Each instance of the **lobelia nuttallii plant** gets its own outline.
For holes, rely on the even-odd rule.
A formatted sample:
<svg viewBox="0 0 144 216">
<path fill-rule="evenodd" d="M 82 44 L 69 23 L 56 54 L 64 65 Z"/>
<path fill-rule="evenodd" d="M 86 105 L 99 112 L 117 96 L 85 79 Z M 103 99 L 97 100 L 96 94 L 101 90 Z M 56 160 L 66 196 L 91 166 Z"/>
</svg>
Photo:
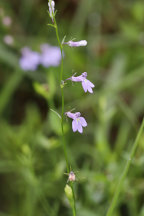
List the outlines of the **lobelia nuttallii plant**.
<svg viewBox="0 0 144 216">
<path fill-rule="evenodd" d="M 63 51 L 63 45 L 67 45 L 71 47 L 79 47 L 88 45 L 86 40 L 76 41 L 78 42 L 74 41 L 71 40 L 67 42 L 62 41 L 61 43 L 60 39 L 56 20 L 55 15 L 56 15 L 55 8 L 55 2 L 52 0 L 48 0 L 48 4 L 49 10 L 48 12 L 50 17 L 52 21 L 52 24 L 47 24 L 50 26 L 54 27 L 56 34 L 57 40 L 60 48 L 61 54 L 61 63 L 60 78 L 61 98 L 62 103 L 61 116 L 61 124 L 62 136 L 62 140 L 61 140 L 64 152 L 66 162 L 67 172 L 72 178 L 69 177 L 67 183 L 65 187 L 65 192 L 70 204 L 72 208 L 73 216 L 77 216 L 76 215 L 75 194 L 74 193 L 73 183 L 75 180 L 74 174 L 72 175 L 73 172 L 70 169 L 67 152 L 65 139 L 64 134 L 64 126 L 63 128 L 64 120 L 64 115 L 72 119 L 72 128 L 73 132 L 79 131 L 77 132 L 82 133 L 83 133 L 83 127 L 87 127 L 87 123 L 84 117 L 82 117 L 80 112 L 73 113 L 69 111 L 67 112 L 64 111 L 64 90 L 65 82 L 69 80 L 73 82 L 81 82 L 83 88 L 85 93 L 86 92 L 93 93 L 94 84 L 87 79 L 87 72 L 83 72 L 82 74 L 78 76 L 74 76 L 74 74 L 72 77 L 68 78 L 64 81 L 63 80 L 63 56 L 64 58 Z"/>
</svg>

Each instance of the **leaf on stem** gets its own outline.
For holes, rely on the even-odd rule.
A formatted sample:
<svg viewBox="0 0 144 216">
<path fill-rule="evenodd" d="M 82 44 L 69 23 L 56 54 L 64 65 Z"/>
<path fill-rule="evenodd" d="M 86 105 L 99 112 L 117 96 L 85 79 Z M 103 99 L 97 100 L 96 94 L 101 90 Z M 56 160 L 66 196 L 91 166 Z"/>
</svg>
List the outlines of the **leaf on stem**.
<svg viewBox="0 0 144 216">
<path fill-rule="evenodd" d="M 59 113 L 54 110 L 50 108 L 50 110 L 54 113 L 61 119 L 61 117 Z"/>
<path fill-rule="evenodd" d="M 66 37 L 66 35 L 65 35 L 62 40 L 61 44 L 64 44 Z"/>
<path fill-rule="evenodd" d="M 55 25 L 51 24 L 47 24 L 47 25 L 52 27 L 55 28 L 56 28 Z"/>
</svg>

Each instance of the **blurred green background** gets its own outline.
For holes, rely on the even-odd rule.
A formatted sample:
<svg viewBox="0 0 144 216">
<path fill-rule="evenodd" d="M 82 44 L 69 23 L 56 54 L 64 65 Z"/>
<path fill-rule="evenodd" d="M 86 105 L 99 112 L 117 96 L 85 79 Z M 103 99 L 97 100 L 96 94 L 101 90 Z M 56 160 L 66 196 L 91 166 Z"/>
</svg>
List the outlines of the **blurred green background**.
<svg viewBox="0 0 144 216">
<path fill-rule="evenodd" d="M 116 186 L 129 155 L 130 150 L 137 133 L 144 114 L 144 1 L 135 0 L 56 0 L 56 6 L 57 12 L 56 16 L 61 39 L 66 35 L 66 42 L 72 38 L 78 40 L 85 39 L 89 42 L 87 48 L 64 48 L 64 79 L 68 78 L 76 71 L 78 75 L 85 71 L 89 72 L 88 77 L 95 85 L 94 94 L 85 94 L 80 84 L 74 84 L 70 82 L 64 87 L 65 97 L 65 111 L 75 108 L 86 118 L 88 125 L 83 134 L 73 133 L 71 127 L 71 120 L 65 120 L 65 129 L 70 163 L 74 171 L 79 170 L 77 176 L 78 180 L 75 184 L 77 212 L 79 216 L 104 216 L 110 204 Z M 63 189 L 67 181 L 65 161 L 60 140 L 61 133 L 59 119 L 50 109 L 50 107 L 60 113 L 61 107 L 61 99 L 59 83 L 59 75 L 60 67 L 53 67 L 45 68 L 41 66 L 34 72 L 30 71 L 26 72 L 20 69 L 18 61 L 21 55 L 21 48 L 27 46 L 38 52 L 42 43 L 47 43 L 57 46 L 57 42 L 53 28 L 46 25 L 51 22 L 47 12 L 47 0 L 0 0 L 0 216 L 71 216 L 71 211 Z M 144 216 L 144 133 L 124 184 L 114 216 Z M 4 24 L 2 19 L 8 15 L 11 19 L 9 25 Z M 7 34 L 12 37 L 9 44 L 4 38 Z"/>
</svg>

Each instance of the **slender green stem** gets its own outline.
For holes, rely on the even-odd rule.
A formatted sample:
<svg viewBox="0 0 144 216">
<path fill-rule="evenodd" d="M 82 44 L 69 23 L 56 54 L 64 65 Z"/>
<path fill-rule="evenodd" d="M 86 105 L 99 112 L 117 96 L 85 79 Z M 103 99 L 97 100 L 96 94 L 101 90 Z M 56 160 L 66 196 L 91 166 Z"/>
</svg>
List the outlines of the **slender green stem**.
<svg viewBox="0 0 144 216">
<path fill-rule="evenodd" d="M 68 160 L 66 145 L 64 134 L 64 126 L 63 128 L 64 122 L 64 90 L 62 85 L 61 87 L 61 82 L 63 79 L 63 47 L 60 41 L 58 30 L 58 27 L 54 16 L 54 22 L 56 33 L 57 40 L 61 51 L 61 59 L 62 57 L 61 64 L 60 79 L 61 92 L 62 102 L 61 118 L 61 122 L 62 136 L 62 141 L 64 153 L 66 162 L 67 170 L 68 174 L 70 172 L 70 168 Z M 71 184 L 72 191 L 73 195 L 73 207 L 72 205 L 73 216 L 76 216 L 76 212 L 75 197 L 73 186 L 73 184 Z"/>
<path fill-rule="evenodd" d="M 75 200 L 75 196 L 74 192 L 73 183 L 71 183 L 71 185 L 73 196 L 73 209 L 72 207 L 73 212 L 73 216 L 76 216 L 76 209 Z"/>
<path fill-rule="evenodd" d="M 139 142 L 139 140 L 143 131 L 144 127 L 144 118 L 140 128 L 134 143 L 131 150 L 130 156 L 126 164 L 123 172 L 120 179 L 117 187 L 115 191 L 115 193 L 110 206 L 106 215 L 107 216 L 112 216 L 112 214 L 117 203 L 118 198 L 123 184 L 125 178 L 128 172 L 130 167 L 131 161 L 133 158 L 137 147 Z"/>
<path fill-rule="evenodd" d="M 66 163 L 67 169 L 68 174 L 70 170 L 69 171 L 69 166 L 67 154 L 66 143 L 65 144 L 64 130 L 63 126 L 64 122 L 64 91 L 62 87 L 61 87 L 61 91 L 62 103 L 61 118 L 61 122 L 62 136 L 62 140 L 63 148 L 65 156 Z M 56 34 L 56 35 L 58 42 L 61 52 L 61 59 L 62 57 L 61 64 L 60 79 L 60 86 L 61 86 L 61 82 L 63 78 L 63 48 L 59 38 L 58 27 L 56 23 L 56 20 L 54 19 Z"/>
</svg>

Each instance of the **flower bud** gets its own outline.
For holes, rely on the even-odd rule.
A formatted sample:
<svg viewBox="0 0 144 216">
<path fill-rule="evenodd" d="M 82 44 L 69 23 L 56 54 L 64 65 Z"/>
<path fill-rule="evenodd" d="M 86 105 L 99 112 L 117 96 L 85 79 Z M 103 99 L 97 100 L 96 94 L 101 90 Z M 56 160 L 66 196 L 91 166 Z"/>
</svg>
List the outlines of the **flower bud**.
<svg viewBox="0 0 144 216">
<path fill-rule="evenodd" d="M 86 46 L 87 45 L 87 41 L 86 40 L 82 40 L 77 42 L 74 41 L 70 41 L 63 43 L 69 45 L 71 47 L 75 47 Z"/>
<path fill-rule="evenodd" d="M 48 4 L 49 10 L 49 14 L 52 20 L 53 22 L 54 20 L 55 6 L 55 2 L 53 0 L 49 0 Z"/>
<path fill-rule="evenodd" d="M 2 21 L 3 25 L 7 26 L 7 27 L 11 25 L 12 21 L 11 17 L 7 16 L 3 17 Z"/>
<path fill-rule="evenodd" d="M 73 201 L 73 196 L 72 189 L 67 183 L 64 189 L 65 191 L 65 193 L 70 203 L 71 205 Z"/>
<path fill-rule="evenodd" d="M 5 35 L 3 39 L 4 43 L 8 45 L 12 45 L 14 42 L 14 40 L 12 36 L 10 35 Z"/>
</svg>

